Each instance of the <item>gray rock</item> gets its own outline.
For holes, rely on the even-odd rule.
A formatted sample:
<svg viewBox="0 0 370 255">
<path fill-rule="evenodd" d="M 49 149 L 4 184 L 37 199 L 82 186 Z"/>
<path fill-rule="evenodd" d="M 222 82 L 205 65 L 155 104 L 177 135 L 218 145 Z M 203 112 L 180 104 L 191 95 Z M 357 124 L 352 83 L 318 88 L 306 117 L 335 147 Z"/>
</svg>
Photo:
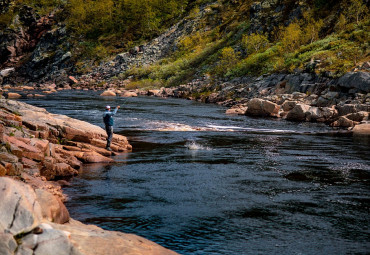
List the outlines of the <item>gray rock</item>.
<svg viewBox="0 0 370 255">
<path fill-rule="evenodd" d="M 17 244 L 15 240 L 11 234 L 1 233 L 0 234 L 0 254 L 3 255 L 10 255 L 14 254 L 14 252 L 17 246 Z M 1 229 L 0 230 L 2 233 Z"/>
<path fill-rule="evenodd" d="M 12 163 L 18 163 L 18 157 L 12 154 L 5 152 L 0 152 L 0 161 L 2 161 Z"/>
<path fill-rule="evenodd" d="M 289 112 L 286 117 L 287 120 L 298 121 L 305 121 L 306 117 L 306 113 L 310 108 L 310 106 L 308 105 L 302 104 L 298 104 L 290 111 Z"/>
<path fill-rule="evenodd" d="M 331 120 L 337 116 L 338 115 L 337 111 L 333 108 L 325 107 L 310 107 L 306 113 L 305 112 L 306 117 L 306 121 L 311 121 L 311 122 L 315 121 L 320 122 L 327 122 Z"/>
<path fill-rule="evenodd" d="M 42 189 L 36 189 L 35 192 L 37 196 L 37 198 L 42 210 L 42 215 L 43 217 L 51 222 L 54 222 L 62 224 L 65 223 L 69 221 L 69 213 L 68 211 L 62 202 L 56 197 L 50 193 Z"/>
<path fill-rule="evenodd" d="M 29 232 L 30 231 L 39 224 L 42 218 L 41 209 L 39 204 L 36 200 L 36 195 L 32 188 L 24 183 L 18 182 L 6 177 L 0 177 L 0 195 L 1 199 L 0 208 L 0 229 L 4 229 L 13 235 L 17 235 L 23 233 Z"/>
<path fill-rule="evenodd" d="M 296 101 L 292 101 L 288 100 L 284 102 L 281 107 L 282 107 L 284 111 L 289 111 L 293 109 L 297 103 Z"/>
<path fill-rule="evenodd" d="M 0 71 L 0 76 L 4 77 L 8 77 L 9 76 L 13 73 L 14 73 L 15 69 L 16 68 L 7 68 Z"/>
<path fill-rule="evenodd" d="M 33 250 L 25 247 L 20 247 L 16 250 L 18 251 L 14 254 L 17 255 L 34 255 Z"/>
<path fill-rule="evenodd" d="M 248 102 L 247 107 L 246 115 L 257 116 L 277 116 L 278 112 L 279 112 L 280 106 L 272 102 L 266 100 L 255 98 Z"/>
<path fill-rule="evenodd" d="M 38 235 L 36 249 L 35 247 L 33 255 L 48 255 L 52 254 L 65 255 L 75 255 L 80 254 L 73 246 L 68 237 L 66 232 L 64 231 L 53 229 L 45 229 L 42 234 Z"/>
<path fill-rule="evenodd" d="M 355 113 L 357 112 L 357 108 L 355 104 L 345 104 L 343 105 L 337 105 L 337 108 L 339 116 L 343 116 L 348 114 L 351 113 Z"/>
<path fill-rule="evenodd" d="M 356 89 L 363 92 L 368 93 L 370 92 L 370 73 L 366 72 L 350 72 L 339 78 L 338 83 L 339 86 L 350 89 Z"/>
<path fill-rule="evenodd" d="M 316 105 L 320 107 L 324 107 L 328 105 L 329 104 L 329 100 L 325 99 L 325 98 L 321 96 L 317 99 L 316 104 Z"/>
</svg>

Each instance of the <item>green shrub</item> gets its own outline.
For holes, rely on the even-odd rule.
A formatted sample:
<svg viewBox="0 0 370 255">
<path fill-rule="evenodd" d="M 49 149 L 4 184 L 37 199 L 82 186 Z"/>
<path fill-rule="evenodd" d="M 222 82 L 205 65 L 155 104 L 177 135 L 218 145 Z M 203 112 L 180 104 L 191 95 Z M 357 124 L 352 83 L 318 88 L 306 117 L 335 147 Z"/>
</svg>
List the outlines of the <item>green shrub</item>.
<svg viewBox="0 0 370 255">
<path fill-rule="evenodd" d="M 142 79 L 144 80 L 135 81 L 131 82 L 125 86 L 125 89 L 131 90 L 134 89 L 153 89 L 162 87 L 162 82 L 158 80 L 146 79 Z"/>
</svg>

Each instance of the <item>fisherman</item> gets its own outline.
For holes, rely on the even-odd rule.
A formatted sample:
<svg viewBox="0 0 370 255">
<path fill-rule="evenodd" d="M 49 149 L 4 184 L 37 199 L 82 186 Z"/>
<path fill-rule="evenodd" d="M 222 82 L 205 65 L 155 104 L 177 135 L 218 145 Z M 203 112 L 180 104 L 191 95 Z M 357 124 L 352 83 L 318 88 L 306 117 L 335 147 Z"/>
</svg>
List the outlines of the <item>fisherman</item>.
<svg viewBox="0 0 370 255">
<path fill-rule="evenodd" d="M 104 122 L 107 135 L 107 142 L 106 149 L 111 152 L 111 148 L 110 147 L 113 135 L 113 129 L 114 121 L 113 117 L 117 112 L 120 107 L 121 106 L 117 106 L 113 112 L 111 112 L 111 108 L 108 104 L 106 107 L 106 111 L 104 112 L 103 117 Z"/>
</svg>

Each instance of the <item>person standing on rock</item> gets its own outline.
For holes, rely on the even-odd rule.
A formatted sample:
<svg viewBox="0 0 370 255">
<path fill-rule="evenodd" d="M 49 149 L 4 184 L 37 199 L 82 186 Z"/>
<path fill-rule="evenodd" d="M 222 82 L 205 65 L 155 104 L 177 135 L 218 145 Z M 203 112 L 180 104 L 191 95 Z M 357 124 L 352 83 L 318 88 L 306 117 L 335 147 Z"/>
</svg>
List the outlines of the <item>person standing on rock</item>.
<svg viewBox="0 0 370 255">
<path fill-rule="evenodd" d="M 108 137 L 107 138 L 107 142 L 106 149 L 110 151 L 111 151 L 111 149 L 110 147 L 113 135 L 113 129 L 114 121 L 113 117 L 117 112 L 120 107 L 118 105 L 112 113 L 111 108 L 108 104 L 106 107 L 106 110 L 103 115 L 103 119 L 105 126 L 106 132 Z"/>
</svg>

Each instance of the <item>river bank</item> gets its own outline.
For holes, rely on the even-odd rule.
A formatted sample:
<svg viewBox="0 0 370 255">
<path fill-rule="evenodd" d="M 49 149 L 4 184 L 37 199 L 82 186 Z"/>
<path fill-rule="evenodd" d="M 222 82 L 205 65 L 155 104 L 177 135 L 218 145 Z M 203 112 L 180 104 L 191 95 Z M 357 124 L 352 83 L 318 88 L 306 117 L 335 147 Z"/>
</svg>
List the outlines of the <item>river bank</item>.
<svg viewBox="0 0 370 255">
<path fill-rule="evenodd" d="M 97 126 L 62 115 L 52 114 L 43 109 L 17 101 L 1 99 L 0 122 L 1 145 L 0 160 L 0 182 L 2 202 L 0 206 L 1 215 L 0 220 L 0 254 L 115 254 L 119 253 L 136 254 L 177 254 L 156 244 L 138 236 L 109 231 L 90 225 L 86 225 L 72 219 L 63 203 L 66 199 L 61 187 L 68 184 L 63 178 L 77 175 L 82 165 L 90 163 L 109 163 L 114 161 L 110 156 L 117 155 L 124 152 L 131 151 L 132 147 L 124 136 L 114 134 L 111 152 L 105 150 L 105 131 Z"/>
<path fill-rule="evenodd" d="M 101 91 L 101 96 L 110 97 L 134 97 L 139 95 L 180 98 L 221 105 L 229 108 L 225 113 L 258 117 L 277 118 L 299 122 L 313 122 L 324 123 L 331 126 L 335 129 L 348 129 L 358 133 L 364 133 L 369 134 L 370 90 L 370 73 L 362 71 L 349 73 L 339 78 L 332 78 L 304 72 L 293 74 L 273 74 L 268 76 L 254 77 L 246 77 L 229 81 L 211 81 L 207 76 L 175 88 L 145 89 L 130 89 L 131 80 L 104 80 L 98 73 L 81 76 L 77 78 L 70 76 L 57 86 L 55 83 L 35 84 L 31 86 L 4 86 L 2 91 L 8 98 L 33 97 L 43 97 L 61 90 L 87 90 Z"/>
</svg>

